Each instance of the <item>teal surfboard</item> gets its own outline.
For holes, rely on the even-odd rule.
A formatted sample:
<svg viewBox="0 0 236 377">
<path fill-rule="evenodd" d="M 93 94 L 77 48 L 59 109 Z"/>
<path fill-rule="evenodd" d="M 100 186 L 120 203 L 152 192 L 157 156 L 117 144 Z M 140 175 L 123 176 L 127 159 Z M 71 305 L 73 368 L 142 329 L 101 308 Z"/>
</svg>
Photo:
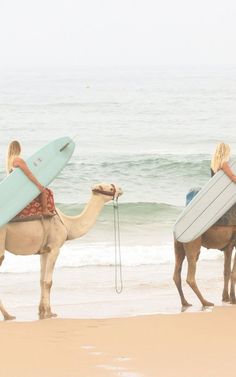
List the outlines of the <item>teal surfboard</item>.
<svg viewBox="0 0 236 377">
<path fill-rule="evenodd" d="M 71 138 L 67 137 L 62 137 L 51 142 L 45 146 L 36 153 L 26 160 L 27 165 L 39 182 L 46 187 L 52 182 L 65 166 L 71 157 L 75 148 L 75 144 Z M 20 168 L 17 168 L 0 183 L 0 228 L 8 222 L 30 203 L 34 199 L 41 193 L 33 182 L 29 180 Z"/>
</svg>

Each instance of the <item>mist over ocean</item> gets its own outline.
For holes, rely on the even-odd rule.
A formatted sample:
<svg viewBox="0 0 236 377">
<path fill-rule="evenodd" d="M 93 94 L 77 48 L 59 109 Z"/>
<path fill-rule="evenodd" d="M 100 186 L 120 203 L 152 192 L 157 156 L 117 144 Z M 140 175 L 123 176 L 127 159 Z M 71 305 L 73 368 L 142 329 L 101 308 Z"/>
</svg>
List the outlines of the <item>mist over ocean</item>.
<svg viewBox="0 0 236 377">
<path fill-rule="evenodd" d="M 5 176 L 5 154 L 8 143 L 17 138 L 23 146 L 23 158 L 29 156 L 46 143 L 58 137 L 67 135 L 75 139 L 77 146 L 70 162 L 56 180 L 51 184 L 57 205 L 67 214 L 79 214 L 89 199 L 92 185 L 101 182 L 115 183 L 122 187 L 124 194 L 119 200 L 122 258 L 123 266 L 174 265 L 172 226 L 185 204 L 185 195 L 190 188 L 204 185 L 210 177 L 210 158 L 218 141 L 225 141 L 231 145 L 233 153 L 236 153 L 235 127 L 236 123 L 236 68 L 222 67 L 156 67 L 56 68 L 24 69 L 0 71 L 0 180 Z M 114 245 L 112 204 L 107 204 L 92 231 L 81 239 L 66 243 L 57 262 L 57 269 L 93 266 L 109 266 L 114 264 Z M 2 273 L 35 272 L 40 268 L 34 257 L 17 257 L 8 254 L 1 269 Z M 208 259 L 221 258 L 218 252 L 206 253 L 202 257 Z"/>
</svg>

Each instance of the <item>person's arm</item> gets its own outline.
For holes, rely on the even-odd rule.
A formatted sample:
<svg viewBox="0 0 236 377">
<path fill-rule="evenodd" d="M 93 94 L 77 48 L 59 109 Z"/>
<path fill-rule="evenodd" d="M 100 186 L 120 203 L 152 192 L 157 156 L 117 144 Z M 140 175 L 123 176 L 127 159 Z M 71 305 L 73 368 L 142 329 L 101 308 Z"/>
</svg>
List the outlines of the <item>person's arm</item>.
<svg viewBox="0 0 236 377">
<path fill-rule="evenodd" d="M 43 192 L 45 188 L 44 187 L 44 186 L 39 183 L 39 182 L 28 167 L 26 163 L 22 158 L 18 157 L 16 157 L 13 162 L 13 167 L 19 167 L 24 173 L 28 178 L 29 179 L 36 185 L 41 192 Z"/>
<path fill-rule="evenodd" d="M 234 175 L 234 174 L 227 162 L 225 162 L 224 164 L 223 162 L 222 169 L 227 176 L 234 182 L 236 183 L 236 175 Z"/>
</svg>

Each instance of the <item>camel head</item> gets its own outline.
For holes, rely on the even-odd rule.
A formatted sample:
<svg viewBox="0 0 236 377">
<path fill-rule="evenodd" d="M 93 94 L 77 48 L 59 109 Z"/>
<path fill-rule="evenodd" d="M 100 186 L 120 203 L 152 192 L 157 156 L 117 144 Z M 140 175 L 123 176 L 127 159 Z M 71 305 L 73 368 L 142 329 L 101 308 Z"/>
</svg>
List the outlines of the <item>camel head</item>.
<svg viewBox="0 0 236 377">
<path fill-rule="evenodd" d="M 106 184 L 102 183 L 102 184 L 93 185 L 92 190 L 93 195 L 101 195 L 104 197 L 104 201 L 107 202 L 113 199 L 116 199 L 123 194 L 123 192 L 121 188 L 116 186 L 113 184 Z"/>
</svg>

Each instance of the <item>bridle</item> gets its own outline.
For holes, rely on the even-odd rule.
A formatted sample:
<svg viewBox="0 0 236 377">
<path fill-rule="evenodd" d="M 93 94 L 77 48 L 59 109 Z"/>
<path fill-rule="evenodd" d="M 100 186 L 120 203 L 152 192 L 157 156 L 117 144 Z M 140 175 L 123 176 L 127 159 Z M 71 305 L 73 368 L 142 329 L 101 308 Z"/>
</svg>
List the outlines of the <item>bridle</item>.
<svg viewBox="0 0 236 377">
<path fill-rule="evenodd" d="M 96 188 L 92 189 L 92 192 L 95 193 L 101 194 L 106 196 L 110 196 L 113 197 L 114 200 L 116 193 L 116 188 L 114 184 L 111 184 L 113 190 L 111 191 L 107 191 L 102 189 L 102 188 L 100 185 L 101 188 Z"/>
</svg>

